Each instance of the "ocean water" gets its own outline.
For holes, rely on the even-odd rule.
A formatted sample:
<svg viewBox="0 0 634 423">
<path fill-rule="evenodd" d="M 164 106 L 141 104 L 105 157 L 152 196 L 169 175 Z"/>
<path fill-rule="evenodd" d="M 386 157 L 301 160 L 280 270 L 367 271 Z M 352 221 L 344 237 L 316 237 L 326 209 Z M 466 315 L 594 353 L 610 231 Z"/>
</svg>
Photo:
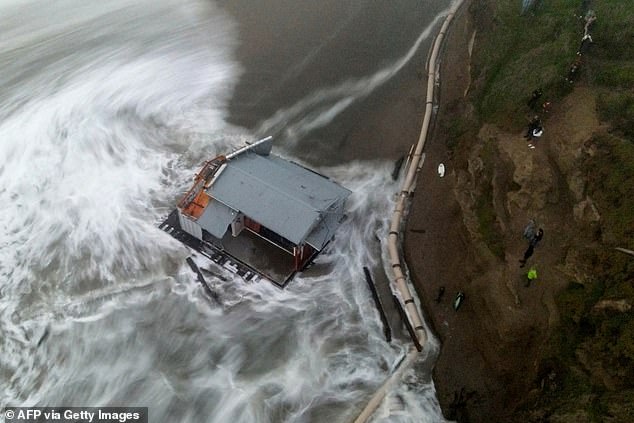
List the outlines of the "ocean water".
<svg viewBox="0 0 634 423">
<path fill-rule="evenodd" d="M 186 189 L 202 161 L 267 133 L 280 140 L 275 152 L 300 162 L 320 131 L 350 119 L 346 114 L 371 102 L 428 43 L 448 2 L 396 2 L 392 8 L 417 6 L 428 21 L 414 25 L 377 56 L 341 70 L 334 64 L 321 80 L 311 71 L 330 57 L 328 37 L 270 60 L 245 47 L 248 21 L 259 17 L 246 4 L 188 0 L 132 1 L 63 0 L 47 2 L 21 0 L 0 2 L 0 315 L 0 406 L 148 406 L 151 422 L 346 422 L 352 420 L 411 346 L 402 335 L 388 345 L 383 338 L 382 327 L 363 278 L 363 265 L 379 271 L 384 268 L 377 239 L 385 236 L 397 183 L 391 179 L 392 161 L 379 157 L 371 161 L 347 160 L 342 164 L 312 156 L 309 164 L 353 191 L 347 207 L 348 218 L 332 243 L 308 274 L 297 277 L 284 291 L 267 284 L 248 284 L 211 268 L 206 277 L 220 295 L 219 303 L 208 299 L 184 260 L 191 252 L 156 227 Z M 417 364 L 389 394 L 373 421 L 442 422 L 430 374 L 438 344 L 430 342 Z M 377 22 L 363 15 L 373 2 L 351 2 L 335 21 L 332 40 L 359 28 L 351 21 Z M 241 101 L 258 81 L 265 88 L 250 102 Z M 271 68 L 261 74 L 262 62 Z"/>
</svg>

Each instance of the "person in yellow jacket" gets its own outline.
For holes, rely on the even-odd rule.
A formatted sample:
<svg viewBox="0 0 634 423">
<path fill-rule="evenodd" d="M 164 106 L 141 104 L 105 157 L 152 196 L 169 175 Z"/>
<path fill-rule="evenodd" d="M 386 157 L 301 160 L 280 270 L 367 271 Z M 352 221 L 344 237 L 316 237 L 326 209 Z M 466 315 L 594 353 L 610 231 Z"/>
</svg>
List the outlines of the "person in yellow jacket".
<svg viewBox="0 0 634 423">
<path fill-rule="evenodd" d="M 529 286 L 531 282 L 537 279 L 537 271 L 535 267 L 531 267 L 526 276 L 527 276 L 526 282 L 525 285 L 527 287 Z"/>
</svg>

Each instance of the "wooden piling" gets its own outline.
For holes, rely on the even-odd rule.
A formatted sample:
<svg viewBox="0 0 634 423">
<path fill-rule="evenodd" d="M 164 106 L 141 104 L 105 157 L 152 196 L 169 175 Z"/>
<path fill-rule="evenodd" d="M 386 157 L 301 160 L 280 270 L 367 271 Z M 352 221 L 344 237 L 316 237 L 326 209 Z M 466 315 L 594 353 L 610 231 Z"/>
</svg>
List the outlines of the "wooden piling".
<svg viewBox="0 0 634 423">
<path fill-rule="evenodd" d="M 380 316 L 383 325 L 383 329 L 385 336 L 387 342 L 391 342 L 392 335 L 390 326 L 388 320 L 381 302 L 370 272 L 368 268 L 364 266 L 363 270 L 364 270 L 366 281 L 372 294 L 375 304 Z"/>
</svg>

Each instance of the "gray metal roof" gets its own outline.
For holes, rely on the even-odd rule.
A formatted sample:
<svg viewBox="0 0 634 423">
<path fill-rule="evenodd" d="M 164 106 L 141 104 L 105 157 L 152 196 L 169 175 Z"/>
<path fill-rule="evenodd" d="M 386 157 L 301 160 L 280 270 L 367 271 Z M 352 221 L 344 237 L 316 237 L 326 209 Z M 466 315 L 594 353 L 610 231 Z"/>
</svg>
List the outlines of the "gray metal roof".
<svg viewBox="0 0 634 423">
<path fill-rule="evenodd" d="M 226 167 L 207 191 L 213 197 L 230 208 L 241 212 L 294 243 L 299 244 L 311 235 L 310 244 L 319 249 L 332 237 L 342 214 L 341 210 L 328 210 L 330 206 L 349 196 L 351 192 L 325 177 L 297 164 L 273 155 L 264 156 L 248 151 L 228 161 Z M 220 217 L 221 225 L 226 221 Z"/>
<path fill-rule="evenodd" d="M 198 224 L 217 238 L 222 239 L 230 223 L 234 220 L 237 215 L 236 211 L 217 201 L 212 200 L 205 208 L 204 212 L 198 219 Z"/>
<path fill-rule="evenodd" d="M 318 250 L 321 250 L 326 243 L 331 239 L 339 225 L 342 217 L 342 213 L 326 212 L 328 213 L 322 214 L 322 218 L 318 225 L 314 228 L 306 238 L 306 242 Z"/>
</svg>

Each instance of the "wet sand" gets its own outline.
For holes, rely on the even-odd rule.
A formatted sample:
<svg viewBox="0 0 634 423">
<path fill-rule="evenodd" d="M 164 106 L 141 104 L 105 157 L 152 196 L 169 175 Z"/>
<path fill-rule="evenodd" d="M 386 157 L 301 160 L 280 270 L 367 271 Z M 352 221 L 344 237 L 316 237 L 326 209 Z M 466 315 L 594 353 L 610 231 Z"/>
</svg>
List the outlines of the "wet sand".
<svg viewBox="0 0 634 423">
<path fill-rule="evenodd" d="M 441 349 L 434 371 L 434 376 L 438 397 L 446 417 L 454 419 L 458 418 L 452 403 L 455 395 L 463 386 L 477 386 L 487 382 L 483 380 L 481 370 L 486 366 L 480 353 L 473 347 L 475 343 L 469 341 L 470 337 L 482 335 L 475 330 L 465 330 L 469 325 L 466 319 L 469 315 L 454 311 L 452 304 L 456 294 L 469 285 L 469 276 L 478 271 L 466 263 L 474 263 L 472 247 L 463 220 L 462 211 L 453 194 L 456 175 L 452 165 L 453 161 L 447 146 L 448 136 L 438 124 L 431 129 L 425 149 L 426 161 L 419 175 L 417 189 L 411 205 L 404 242 L 404 248 L 408 265 L 428 322 L 442 341 Z M 436 122 L 464 112 L 463 96 L 469 85 L 469 55 L 468 46 L 473 30 L 467 16 L 470 1 L 466 0 L 458 12 L 446 38 L 442 51 L 440 103 Z M 438 163 L 444 163 L 446 170 L 445 176 L 441 179 L 437 173 Z M 466 298 L 460 310 L 470 307 L 471 298 Z M 444 293 L 438 301 L 440 287 L 444 287 Z M 484 402 L 483 408 L 492 406 Z"/>
<path fill-rule="evenodd" d="M 244 65 L 244 74 L 235 90 L 230 107 L 231 123 L 257 131 L 262 121 L 321 90 L 335 88 L 345 91 L 347 86 L 368 77 L 399 60 L 414 43 L 420 34 L 447 5 L 447 0 L 435 0 L 421 4 L 411 0 L 401 0 L 394 4 L 380 4 L 364 1 L 351 2 L 301 3 L 278 0 L 261 5 L 243 1 L 232 2 L 223 6 L 237 19 L 241 39 L 237 51 L 238 61 Z M 433 36 L 421 43 L 414 57 L 396 74 L 365 97 L 358 99 L 326 125 L 306 134 L 292 150 L 293 155 L 320 166 L 344 163 L 353 160 L 397 159 L 406 154 L 418 138 L 425 97 L 425 63 Z M 268 132 L 260 135 L 273 135 L 276 147 L 289 148 L 289 141 L 283 133 Z M 296 123 L 289 118 L 288 125 Z"/>
</svg>

